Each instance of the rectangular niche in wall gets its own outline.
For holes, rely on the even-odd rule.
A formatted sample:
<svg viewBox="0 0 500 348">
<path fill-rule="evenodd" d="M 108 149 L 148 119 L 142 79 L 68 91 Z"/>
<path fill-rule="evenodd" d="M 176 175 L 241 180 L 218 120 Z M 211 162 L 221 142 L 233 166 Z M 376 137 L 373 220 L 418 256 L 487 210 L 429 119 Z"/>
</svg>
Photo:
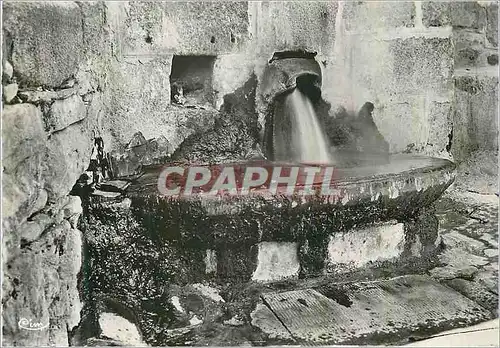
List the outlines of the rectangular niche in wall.
<svg viewBox="0 0 500 348">
<path fill-rule="evenodd" d="M 173 56 L 170 79 L 171 91 L 171 102 L 175 105 L 185 105 L 212 106 L 214 98 L 212 84 L 213 69 L 216 56 Z"/>
</svg>

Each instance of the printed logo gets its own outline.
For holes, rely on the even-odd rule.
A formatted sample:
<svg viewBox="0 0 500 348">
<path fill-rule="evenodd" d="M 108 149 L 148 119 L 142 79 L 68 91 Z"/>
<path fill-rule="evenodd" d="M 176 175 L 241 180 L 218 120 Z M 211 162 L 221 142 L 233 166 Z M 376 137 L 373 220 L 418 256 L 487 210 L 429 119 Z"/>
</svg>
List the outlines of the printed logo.
<svg viewBox="0 0 500 348">
<path fill-rule="evenodd" d="M 47 328 L 49 325 L 49 323 L 45 324 L 41 322 L 37 322 L 30 319 L 25 318 L 21 318 L 18 322 L 18 324 L 19 328 L 27 330 L 36 331 L 40 331 Z"/>
</svg>

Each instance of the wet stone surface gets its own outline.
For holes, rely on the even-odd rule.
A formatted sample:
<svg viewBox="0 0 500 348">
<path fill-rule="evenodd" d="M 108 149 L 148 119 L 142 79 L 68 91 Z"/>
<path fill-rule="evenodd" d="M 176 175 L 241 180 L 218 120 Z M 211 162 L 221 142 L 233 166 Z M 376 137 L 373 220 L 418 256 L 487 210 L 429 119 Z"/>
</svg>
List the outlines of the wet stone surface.
<svg viewBox="0 0 500 348">
<path fill-rule="evenodd" d="M 498 316 L 498 229 L 498 196 L 453 190 L 445 194 L 437 203 L 437 215 L 440 222 L 440 230 L 444 251 L 440 257 L 441 265 L 428 272 L 438 280 L 442 281 L 480 304 L 494 313 Z"/>
</svg>

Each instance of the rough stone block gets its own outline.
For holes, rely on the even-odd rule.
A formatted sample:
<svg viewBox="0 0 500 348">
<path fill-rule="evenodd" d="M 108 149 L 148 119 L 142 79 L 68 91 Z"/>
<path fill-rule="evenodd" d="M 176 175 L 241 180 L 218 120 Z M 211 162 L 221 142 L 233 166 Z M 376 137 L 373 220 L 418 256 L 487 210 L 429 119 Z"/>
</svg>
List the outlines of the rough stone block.
<svg viewBox="0 0 500 348">
<path fill-rule="evenodd" d="M 100 327 L 102 331 L 101 335 L 125 345 L 138 346 L 147 346 L 143 341 L 140 333 L 136 326 L 136 325 L 124 318 L 113 313 L 100 313 L 98 321 Z"/>
<path fill-rule="evenodd" d="M 486 36 L 489 42 L 492 46 L 497 47 L 498 45 L 498 2 L 493 2 L 486 7 L 487 21 L 486 32 Z"/>
<path fill-rule="evenodd" d="M 9 83 L 11 79 L 13 76 L 13 68 L 9 61 L 8 61 L 4 59 L 2 66 L 3 67 L 2 74 L 2 82 L 5 83 Z"/>
<path fill-rule="evenodd" d="M 110 37 L 107 27 L 106 8 L 108 4 L 96 1 L 91 1 L 87 2 L 81 2 L 78 4 L 82 12 L 83 34 L 83 38 L 84 52 L 87 58 L 94 57 L 102 59 L 102 53 L 107 51 L 110 46 Z"/>
<path fill-rule="evenodd" d="M 463 249 L 469 253 L 473 253 L 477 255 L 481 255 L 486 246 L 483 242 L 463 235 L 455 231 L 451 232 L 443 235 L 442 238 L 444 243 L 446 247 L 451 248 L 458 248 Z"/>
<path fill-rule="evenodd" d="M 450 141 L 450 133 L 452 130 L 452 104 L 449 102 L 441 102 L 433 101 L 430 102 L 428 118 L 429 126 L 429 134 L 426 145 L 437 153 L 448 149 Z"/>
<path fill-rule="evenodd" d="M 45 281 L 44 272 L 40 267 L 43 261 L 42 253 L 24 253 L 9 264 L 8 263 L 9 271 L 4 273 L 4 279 L 3 283 L 13 283 L 12 290 L 7 295 L 4 291 L 3 306 L 3 331 L 2 344 L 10 346 L 46 346 L 48 342 L 49 330 L 41 330 L 35 335 L 30 331 L 21 327 L 29 327 L 30 320 L 40 323 L 44 326 L 49 323 L 48 303 L 43 290 L 43 285 Z M 58 285 L 52 282 L 47 284 L 50 286 Z"/>
<path fill-rule="evenodd" d="M 4 105 L 2 118 L 3 124 L 2 140 L 3 158 L 3 184 L 4 190 L 2 199 L 3 213 L 4 219 L 17 213 L 22 207 L 26 208 L 20 215 L 31 214 L 43 185 L 41 178 L 42 164 L 46 149 L 46 135 L 43 130 L 41 111 L 33 105 L 26 104 Z"/>
<path fill-rule="evenodd" d="M 33 105 L 27 104 L 17 104 L 10 106 L 4 106 L 2 119 L 3 123 L 3 135 L 2 139 L 3 149 L 3 165 L 6 172 L 12 172 L 21 162 L 25 160 L 27 154 L 33 154 L 42 151 L 46 140 L 46 136 L 43 130 L 42 119 L 42 114 L 39 108 Z"/>
<path fill-rule="evenodd" d="M 480 29 L 484 27 L 486 23 L 486 10 L 476 1 L 454 2 L 434 2 L 430 1 L 422 3 L 423 22 L 424 26 L 433 27 L 451 25 L 454 27 Z"/>
<path fill-rule="evenodd" d="M 4 100 L 6 103 L 10 103 L 16 96 L 18 91 L 18 85 L 15 83 L 11 84 L 10 84 L 3 87 L 3 96 Z"/>
<path fill-rule="evenodd" d="M 162 56 L 152 59 L 146 59 L 128 58 L 122 63 L 114 66 L 110 76 L 112 89 L 106 92 L 105 100 L 106 107 L 108 108 L 107 117 L 102 119 L 106 134 L 104 138 L 105 144 L 111 144 L 114 140 L 122 144 L 127 144 L 136 132 L 141 131 L 146 139 L 158 138 L 164 135 L 174 148 L 189 134 L 185 123 L 181 122 L 190 114 L 196 115 L 204 110 L 176 108 L 170 106 L 170 82 L 168 78 L 171 72 L 171 64 L 172 56 Z M 202 116 L 190 120 L 195 125 L 201 123 Z"/>
<path fill-rule="evenodd" d="M 56 87 L 75 74 L 83 55 L 83 34 L 81 10 L 75 2 L 54 2 L 11 2 L 3 4 L 3 26 L 4 34 L 7 33 L 13 44 L 10 60 L 14 68 L 15 73 L 21 86 L 45 86 Z"/>
<path fill-rule="evenodd" d="M 56 100 L 52 105 L 48 117 L 45 117 L 44 121 L 45 121 L 47 130 L 54 132 L 62 130 L 71 125 L 85 118 L 87 110 L 85 105 L 81 98 L 77 95 L 75 95 L 63 100 Z"/>
<path fill-rule="evenodd" d="M 351 87 L 344 93 L 350 93 L 354 99 L 355 109 L 359 109 L 364 102 L 371 101 L 376 105 L 378 100 L 385 101 L 408 95 L 428 94 L 447 95 L 453 87 L 452 75 L 454 63 L 454 51 L 451 38 L 410 38 L 404 39 L 400 38 L 386 41 L 376 40 L 370 35 L 360 35 L 352 44 L 352 68 L 350 73 Z"/>
<path fill-rule="evenodd" d="M 300 268 L 298 256 L 298 247 L 297 243 L 283 242 L 261 242 L 258 246 L 257 267 L 252 277 L 252 280 L 261 281 L 274 281 L 289 278 L 297 277 Z"/>
<path fill-rule="evenodd" d="M 392 223 L 388 224 L 378 225 L 371 226 L 361 230 L 355 230 L 343 233 L 331 235 L 328 247 L 327 266 L 328 270 L 339 272 L 346 271 L 364 266 L 372 262 L 390 260 L 399 256 L 403 251 L 405 242 L 404 227 L 403 223 Z"/>
<path fill-rule="evenodd" d="M 398 39 L 391 42 L 390 47 L 390 51 L 393 61 L 394 81 L 394 87 L 398 87 L 397 93 L 403 94 L 408 92 L 418 90 L 444 94 L 452 88 L 453 52 L 453 46 L 450 38 L 412 38 L 410 39 Z"/>
<path fill-rule="evenodd" d="M 152 52 L 158 53 L 168 51 L 178 54 L 216 54 L 233 52 L 243 44 L 247 37 L 249 23 L 247 7 L 247 2 L 135 2 L 124 6 L 128 7 L 127 12 L 128 16 L 121 21 L 127 24 L 120 29 L 123 34 L 123 50 L 125 55 Z"/>
<path fill-rule="evenodd" d="M 415 3 L 410 1 L 394 2 L 355 1 L 345 3 L 342 16 L 347 30 L 358 31 L 386 28 L 409 27 L 414 27 L 415 9 Z"/>
<path fill-rule="evenodd" d="M 254 11 L 253 16 L 255 16 L 257 33 L 257 40 L 261 54 L 268 54 L 272 55 L 273 51 L 286 50 L 295 50 L 300 49 L 312 51 L 324 55 L 330 54 L 333 49 L 335 38 L 335 24 L 338 7 L 337 2 L 312 2 L 308 1 L 304 2 L 294 1 L 277 1 L 275 2 L 264 2 L 251 5 Z"/>
<path fill-rule="evenodd" d="M 451 149 L 455 159 L 459 160 L 463 159 L 474 150 L 496 150 L 498 147 L 498 121 L 497 117 L 498 107 L 498 76 L 470 76 L 457 76 L 455 79 L 455 111 L 453 117 L 453 136 Z"/>
<path fill-rule="evenodd" d="M 496 50 L 487 47 L 486 41 L 484 33 L 471 32 L 469 29 L 462 29 L 460 30 L 454 30 L 452 34 L 455 48 L 455 69 L 478 67 L 484 67 L 498 64 L 498 60 L 495 63 L 495 54 L 498 59 L 498 57 Z"/>
<path fill-rule="evenodd" d="M 426 95 L 437 95 L 446 98 L 453 88 L 453 81 L 452 77 L 454 62 L 454 50 L 451 38 L 419 38 L 397 39 L 386 41 L 376 41 L 367 36 L 360 36 L 359 40 L 353 42 L 352 63 L 354 67 L 350 73 L 352 86 L 344 93 L 352 93 L 354 109 L 359 108 L 365 101 L 372 101 L 375 105 L 374 118 L 379 130 L 389 143 L 391 152 L 404 151 L 408 145 L 419 148 L 425 147 L 429 141 L 429 132 L 433 132 L 426 111 Z M 447 138 L 439 142 L 441 148 L 447 144 Z M 432 141 L 436 140 L 435 135 L 431 135 Z M 396 122 L 398 131 L 394 132 Z M 439 110 L 431 110 L 432 113 Z"/>
<path fill-rule="evenodd" d="M 39 238 L 44 230 L 53 222 L 51 218 L 46 214 L 37 214 L 29 221 L 24 222 L 17 231 L 16 231 L 24 241 L 29 243 Z"/>
<path fill-rule="evenodd" d="M 44 170 L 43 174 L 46 184 L 45 188 L 49 194 L 49 199 L 57 198 L 68 194 L 78 178 L 87 168 L 90 162 L 90 158 L 94 140 L 92 132 L 94 120 L 87 119 L 82 122 L 66 128 L 65 129 L 53 134 L 48 142 L 48 151 L 46 160 L 44 164 Z"/>
<path fill-rule="evenodd" d="M 67 327 L 72 328 L 80 321 L 80 303 L 77 285 L 77 277 L 81 264 L 81 237 L 79 231 L 71 229 L 68 221 L 64 221 L 46 230 L 42 238 L 32 242 L 29 248 L 22 249 L 20 254 L 8 261 L 5 273 L 6 279 L 13 284 L 11 290 L 8 294 L 4 294 L 3 304 L 4 318 L 3 344 L 27 346 L 46 346 L 50 343 L 58 342 L 61 336 L 60 327 L 64 328 L 67 333 Z M 26 330 L 19 326 L 20 321 L 25 328 L 31 322 L 38 323 L 49 326 L 49 329 L 39 330 L 35 336 L 31 330 Z"/>
<path fill-rule="evenodd" d="M 215 101 L 215 105 L 216 109 L 220 109 L 220 106 L 224 103 L 223 97 L 228 94 L 243 86 L 250 77 L 253 71 L 254 62 L 250 60 L 248 56 L 243 54 L 236 54 L 234 55 L 224 55 L 217 57 L 214 64 L 213 73 L 213 86 Z"/>
<path fill-rule="evenodd" d="M 382 103 L 376 106 L 374 112 L 374 118 L 379 130 L 389 144 L 390 152 L 401 152 L 409 148 L 416 149 L 421 149 L 427 144 L 428 134 L 428 122 L 426 118 L 423 97 L 407 97 L 405 101 L 399 101 Z M 393 129 L 398 129 L 397 133 Z"/>
</svg>

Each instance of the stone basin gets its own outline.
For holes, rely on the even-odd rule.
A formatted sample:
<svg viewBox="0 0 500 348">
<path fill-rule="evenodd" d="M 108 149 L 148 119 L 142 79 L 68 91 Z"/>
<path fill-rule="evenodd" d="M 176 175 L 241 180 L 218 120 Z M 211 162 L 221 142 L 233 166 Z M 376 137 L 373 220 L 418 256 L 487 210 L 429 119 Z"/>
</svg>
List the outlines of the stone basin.
<svg viewBox="0 0 500 348">
<path fill-rule="evenodd" d="M 126 226 L 132 218 L 139 234 L 143 234 L 161 248 L 167 245 L 191 262 L 183 270 L 182 279 L 216 279 L 244 281 L 254 280 L 269 281 L 326 274 L 342 276 L 365 269 L 376 269 L 384 265 L 423 267 L 433 260 L 439 248 L 438 222 L 433 212 L 433 204 L 453 181 L 455 165 L 449 160 L 409 155 L 392 155 L 386 164 L 339 168 L 336 173 L 336 181 L 340 196 L 332 199 L 319 196 L 271 196 L 256 192 L 248 196 L 219 197 L 198 195 L 179 199 L 162 197 L 157 190 L 158 177 L 162 166 L 145 167 L 144 175 L 134 180 L 119 199 L 128 198 L 128 205 L 118 205 L 115 199 L 93 198 L 95 208 L 101 211 L 113 206 L 120 206 L 129 216 L 125 220 L 111 223 Z"/>
<path fill-rule="evenodd" d="M 327 205 L 336 210 L 339 206 L 352 207 L 359 205 L 367 205 L 379 208 L 374 210 L 381 212 L 396 204 L 398 212 L 394 213 L 402 216 L 411 215 L 436 200 L 453 181 L 455 165 L 448 160 L 421 156 L 399 154 L 390 156 L 388 162 L 376 165 L 364 165 L 355 167 L 335 168 L 333 180 L 337 191 L 335 195 L 325 196 L 318 195 L 302 196 L 298 194 L 288 195 L 271 195 L 267 189 L 256 188 L 251 190 L 249 196 L 215 196 L 203 191 L 196 195 L 176 198 L 202 207 L 208 215 L 228 215 L 241 213 L 249 208 L 253 210 L 270 206 L 277 208 L 286 207 L 287 203 L 293 208 L 299 209 L 303 204 L 311 208 Z M 142 176 L 132 182 L 126 191 L 126 195 L 133 199 L 151 197 L 155 199 L 171 199 L 160 195 L 158 188 L 158 178 L 163 166 L 151 166 L 145 168 Z M 242 169 L 258 165 L 262 166 L 263 161 L 255 162 L 249 161 L 244 164 L 238 163 L 237 166 Z M 296 164 L 280 162 L 267 162 L 267 166 L 291 166 Z M 312 189 L 318 189 L 322 183 L 316 182 L 312 184 Z M 232 162 L 226 166 L 236 166 Z M 300 167 L 308 164 L 299 164 Z M 378 219 L 372 215 L 373 220 Z"/>
<path fill-rule="evenodd" d="M 338 168 L 335 178 L 343 198 L 331 202 L 316 196 L 309 200 L 293 196 L 267 196 L 257 192 L 249 196 L 215 198 L 206 196 L 176 199 L 162 197 L 158 194 L 157 183 L 161 167 L 147 167 L 143 176 L 126 183 L 122 180 L 119 190 L 116 182 L 101 185 L 101 190 L 116 190 L 108 195 L 95 192 L 84 201 L 84 211 L 81 228 L 84 233 L 87 260 L 84 272 L 89 318 L 107 310 L 116 301 L 133 310 L 144 332 L 161 332 L 162 326 L 158 321 L 159 317 L 174 317 L 175 310 L 170 302 L 177 288 L 201 283 L 232 288 L 271 281 L 275 287 L 283 286 L 297 278 L 307 278 L 307 282 L 321 279 L 330 282 L 375 279 L 422 272 L 434 267 L 441 244 L 438 232 L 438 221 L 434 214 L 433 203 L 454 180 L 454 164 L 447 160 L 406 155 L 393 155 L 386 164 Z"/>
</svg>

